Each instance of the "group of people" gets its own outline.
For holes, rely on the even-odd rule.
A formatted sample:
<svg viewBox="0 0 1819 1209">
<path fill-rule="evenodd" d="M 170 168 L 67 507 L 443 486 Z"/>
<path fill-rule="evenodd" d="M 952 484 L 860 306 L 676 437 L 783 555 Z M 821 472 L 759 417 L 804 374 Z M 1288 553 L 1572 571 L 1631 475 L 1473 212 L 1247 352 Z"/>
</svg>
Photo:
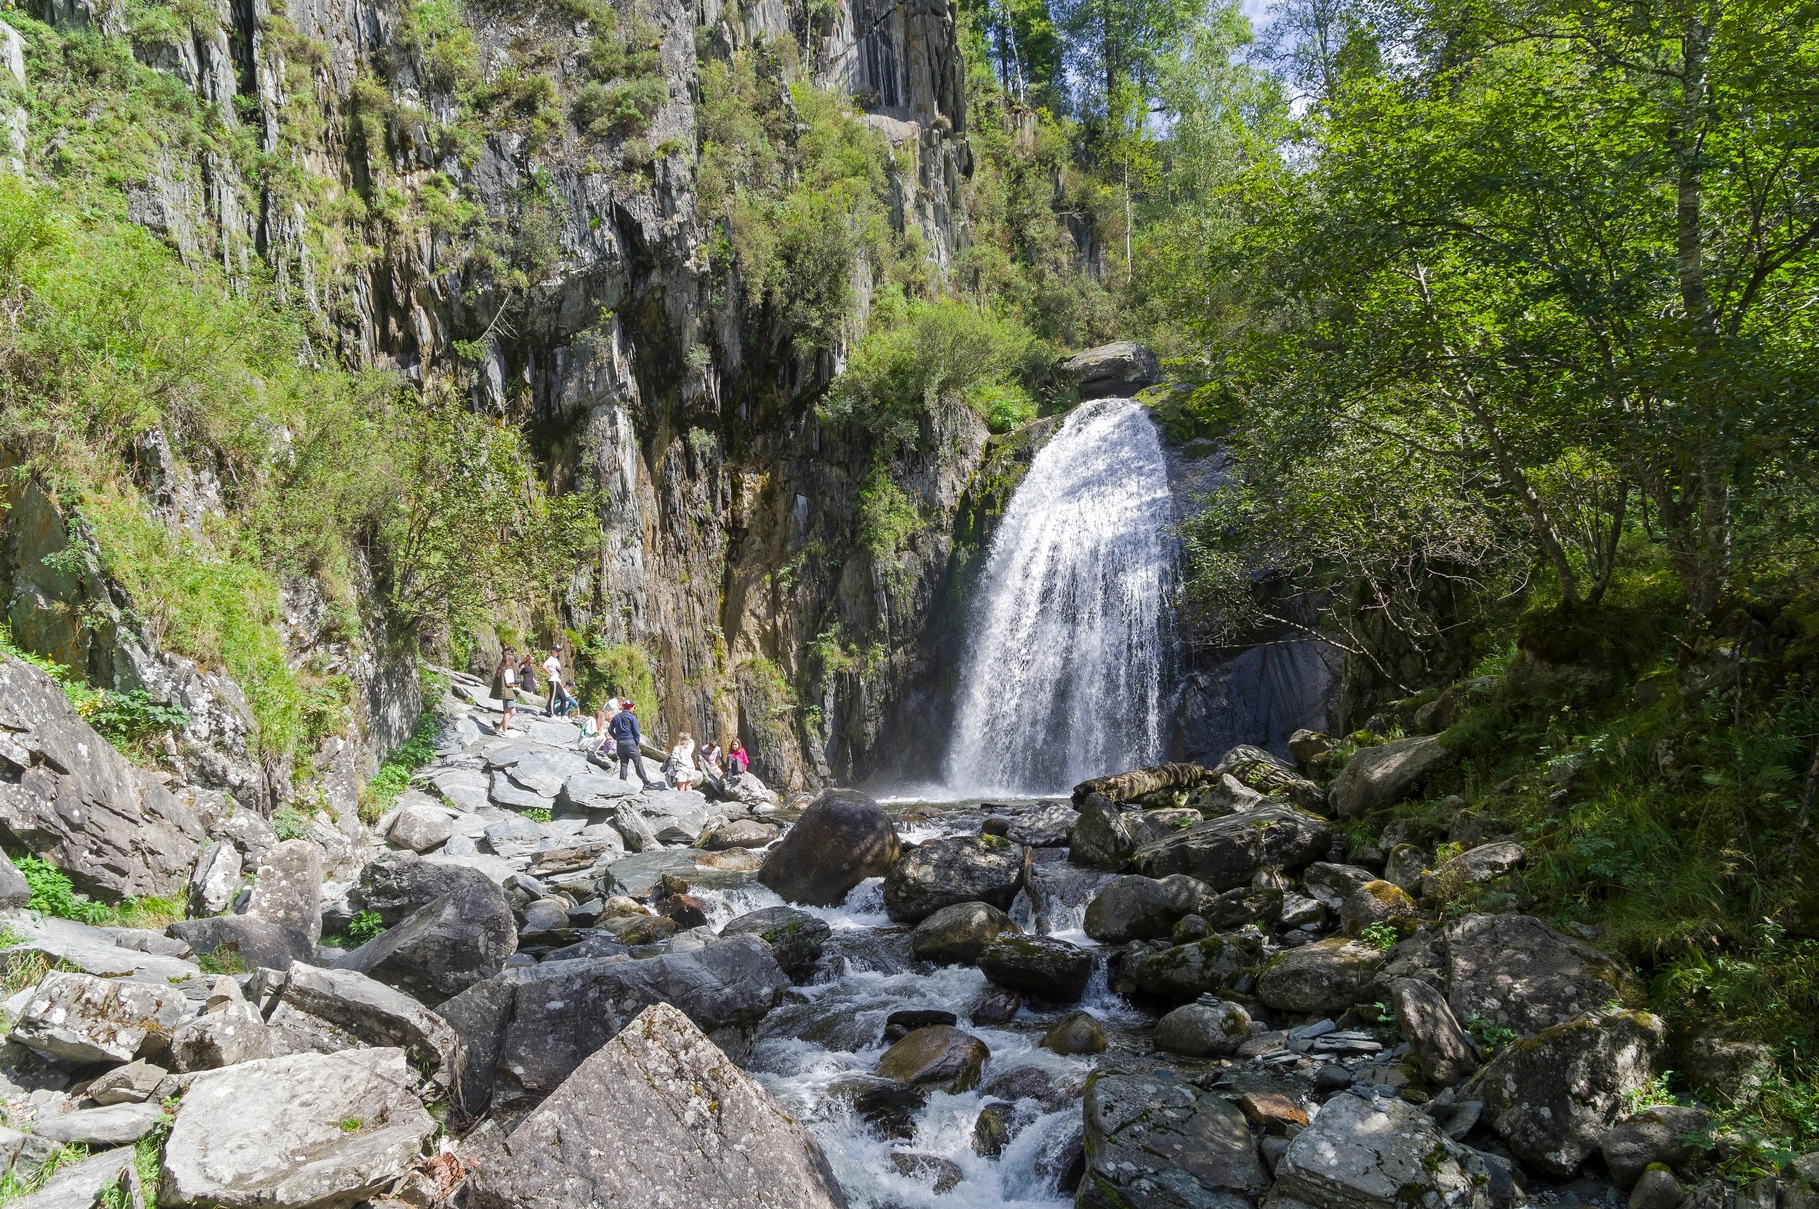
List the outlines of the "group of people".
<svg viewBox="0 0 1819 1209">
<path fill-rule="evenodd" d="M 597 761 L 609 767 L 616 757 L 620 780 L 626 780 L 633 769 L 646 787 L 658 783 L 646 773 L 641 751 L 642 736 L 633 700 L 609 697 L 593 714 L 582 719 L 581 748 L 593 748 Z M 706 781 L 721 797 L 726 795 L 726 779 L 744 775 L 751 761 L 736 735 L 725 750 L 711 740 L 697 751 L 692 735 L 684 731 L 662 765 L 664 780 L 676 789 L 688 789 Z M 521 657 L 509 646 L 503 649 L 491 690 L 503 702 L 503 716 L 497 734 L 509 734 L 518 700 L 536 700 L 536 666 L 528 649 Z M 557 717 L 575 714 L 581 709 L 572 678 L 564 678 L 560 649 L 552 646 L 541 666 L 548 687 L 547 714 Z"/>
</svg>

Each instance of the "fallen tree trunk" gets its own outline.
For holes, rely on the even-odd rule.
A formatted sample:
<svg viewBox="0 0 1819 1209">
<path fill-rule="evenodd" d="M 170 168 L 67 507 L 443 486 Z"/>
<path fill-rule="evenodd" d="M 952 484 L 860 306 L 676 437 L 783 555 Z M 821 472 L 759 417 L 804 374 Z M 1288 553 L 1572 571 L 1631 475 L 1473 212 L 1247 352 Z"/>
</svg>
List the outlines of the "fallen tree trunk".
<svg viewBox="0 0 1819 1209">
<path fill-rule="evenodd" d="M 1199 764 L 1173 762 L 1165 764 L 1085 781 L 1074 787 L 1072 801 L 1078 806 L 1089 794 L 1098 793 L 1115 802 L 1128 801 L 1159 790 L 1188 788 L 1205 782 L 1210 776 L 1209 770 Z"/>
</svg>

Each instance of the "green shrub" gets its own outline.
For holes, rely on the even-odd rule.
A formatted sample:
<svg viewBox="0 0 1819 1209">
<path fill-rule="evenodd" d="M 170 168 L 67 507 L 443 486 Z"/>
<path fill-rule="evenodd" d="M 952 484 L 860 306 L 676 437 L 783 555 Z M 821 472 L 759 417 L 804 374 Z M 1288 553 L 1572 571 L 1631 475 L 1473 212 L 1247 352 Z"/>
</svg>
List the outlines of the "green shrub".
<svg viewBox="0 0 1819 1209">
<path fill-rule="evenodd" d="M 45 914 L 100 926 L 108 921 L 111 914 L 107 907 L 77 894 L 69 877 L 60 869 L 42 858 L 26 854 L 16 859 L 15 863 L 26 880 L 31 892 L 28 908 Z"/>
<path fill-rule="evenodd" d="M 135 690 L 122 694 L 102 690 L 100 704 L 88 718 L 90 725 L 120 748 L 135 745 L 145 738 L 172 730 L 184 730 L 189 724 L 190 718 L 186 710 L 179 707 L 156 702 L 143 690 Z"/>
<path fill-rule="evenodd" d="M 387 929 L 377 911 L 363 910 L 354 916 L 346 929 L 347 936 L 357 944 L 362 944 L 376 937 Z"/>
<path fill-rule="evenodd" d="M 434 759 L 436 739 L 443 719 L 432 709 L 425 709 L 408 739 L 385 758 L 378 771 L 365 788 L 360 813 L 364 822 L 373 823 L 409 785 L 411 775 Z"/>
<path fill-rule="evenodd" d="M 859 494 L 858 523 L 858 543 L 878 564 L 894 566 L 897 553 L 902 543 L 922 526 L 922 518 L 913 501 L 891 479 L 884 464 L 874 466 Z"/>
<path fill-rule="evenodd" d="M 596 638 L 582 648 L 578 657 L 577 691 L 587 710 L 597 709 L 607 697 L 628 698 L 648 714 L 656 704 L 655 680 L 650 656 L 643 647 L 630 643 L 608 644 Z"/>
<path fill-rule="evenodd" d="M 270 820 L 274 832 L 279 840 L 286 841 L 304 837 L 308 832 L 311 820 L 309 815 L 295 807 L 287 805 L 274 812 Z"/>
</svg>

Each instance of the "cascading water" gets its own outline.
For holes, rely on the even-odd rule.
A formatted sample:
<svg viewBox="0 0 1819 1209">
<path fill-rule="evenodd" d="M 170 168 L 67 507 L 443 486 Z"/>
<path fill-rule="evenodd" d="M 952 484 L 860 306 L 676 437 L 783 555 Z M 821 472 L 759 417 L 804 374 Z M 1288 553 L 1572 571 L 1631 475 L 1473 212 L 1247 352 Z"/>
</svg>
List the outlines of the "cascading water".
<svg viewBox="0 0 1819 1209">
<path fill-rule="evenodd" d="M 960 693 L 944 773 L 948 787 L 977 793 L 1031 795 L 1061 791 L 1086 778 L 1158 762 L 1163 747 L 1165 588 L 1174 563 L 1173 510 L 1160 438 L 1143 405 L 1131 399 L 1104 399 L 1080 405 L 1035 458 L 997 528 L 981 578 L 960 673 Z"/>
</svg>

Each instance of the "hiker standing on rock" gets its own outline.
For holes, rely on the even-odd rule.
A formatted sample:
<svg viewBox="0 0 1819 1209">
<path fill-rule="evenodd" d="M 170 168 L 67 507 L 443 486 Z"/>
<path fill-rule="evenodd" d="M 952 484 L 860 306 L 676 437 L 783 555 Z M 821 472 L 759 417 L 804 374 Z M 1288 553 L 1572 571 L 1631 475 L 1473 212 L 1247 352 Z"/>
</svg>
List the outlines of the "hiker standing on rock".
<svg viewBox="0 0 1819 1209">
<path fill-rule="evenodd" d="M 563 700 L 563 686 L 562 665 L 558 647 L 552 645 L 542 666 L 548 683 L 548 700 L 546 704 L 546 714 L 556 717 L 558 704 Z"/>
<path fill-rule="evenodd" d="M 499 698 L 504 706 L 502 720 L 496 734 L 508 733 L 514 714 L 514 706 L 518 676 L 515 652 L 509 645 L 502 652 L 500 664 L 495 676 Z"/>
<path fill-rule="evenodd" d="M 613 717 L 609 725 L 609 732 L 616 745 L 620 779 L 627 780 L 628 766 L 635 768 L 641 781 L 647 788 L 653 783 L 646 773 L 639 748 L 641 734 L 634 710 L 634 702 L 627 700 L 622 702 L 620 711 Z"/>
<path fill-rule="evenodd" d="M 536 694 L 535 683 L 535 665 L 531 651 L 527 650 L 521 657 L 518 670 L 518 685 L 521 698 L 533 703 Z"/>
</svg>

